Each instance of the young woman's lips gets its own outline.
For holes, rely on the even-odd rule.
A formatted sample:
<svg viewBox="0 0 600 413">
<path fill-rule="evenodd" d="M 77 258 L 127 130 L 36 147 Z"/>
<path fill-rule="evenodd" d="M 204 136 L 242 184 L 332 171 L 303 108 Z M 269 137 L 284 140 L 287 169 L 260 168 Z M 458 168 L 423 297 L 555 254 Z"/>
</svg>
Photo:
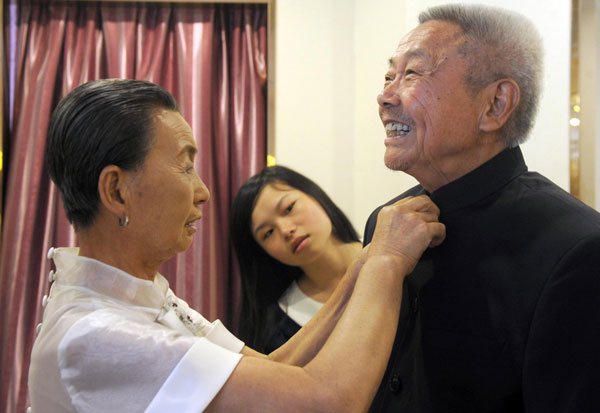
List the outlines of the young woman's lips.
<svg viewBox="0 0 600 413">
<path fill-rule="evenodd" d="M 294 254 L 299 253 L 306 245 L 308 241 L 307 241 L 309 236 L 308 235 L 304 235 L 295 239 L 294 240 L 292 244 L 292 250 Z"/>
</svg>

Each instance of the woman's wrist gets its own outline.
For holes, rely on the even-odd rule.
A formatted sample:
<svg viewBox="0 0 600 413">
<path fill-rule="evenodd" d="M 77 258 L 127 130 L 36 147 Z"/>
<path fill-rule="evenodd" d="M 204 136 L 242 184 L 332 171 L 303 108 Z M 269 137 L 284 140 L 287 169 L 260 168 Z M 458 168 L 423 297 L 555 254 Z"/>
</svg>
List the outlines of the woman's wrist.
<svg viewBox="0 0 600 413">
<path fill-rule="evenodd" d="M 369 267 L 371 269 L 375 269 L 384 270 L 402 278 L 411 272 L 414 268 L 417 262 L 418 261 L 405 255 L 395 255 L 387 254 L 385 255 L 372 255 L 368 257 L 363 265 L 363 268 Z"/>
</svg>

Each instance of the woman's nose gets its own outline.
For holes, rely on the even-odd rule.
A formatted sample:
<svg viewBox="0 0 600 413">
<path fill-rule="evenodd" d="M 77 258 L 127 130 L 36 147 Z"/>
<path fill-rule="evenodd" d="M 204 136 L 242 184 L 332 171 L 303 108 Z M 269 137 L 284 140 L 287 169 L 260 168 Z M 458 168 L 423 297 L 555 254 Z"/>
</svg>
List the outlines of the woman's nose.
<svg viewBox="0 0 600 413">
<path fill-rule="evenodd" d="M 291 240 L 294 235 L 296 231 L 296 229 L 295 225 L 291 224 L 287 224 L 283 229 L 283 233 L 286 240 Z"/>
<path fill-rule="evenodd" d="M 210 199 L 210 192 L 208 188 L 204 183 L 201 178 L 197 174 L 196 184 L 194 194 L 194 204 L 199 205 L 206 202 Z"/>
</svg>

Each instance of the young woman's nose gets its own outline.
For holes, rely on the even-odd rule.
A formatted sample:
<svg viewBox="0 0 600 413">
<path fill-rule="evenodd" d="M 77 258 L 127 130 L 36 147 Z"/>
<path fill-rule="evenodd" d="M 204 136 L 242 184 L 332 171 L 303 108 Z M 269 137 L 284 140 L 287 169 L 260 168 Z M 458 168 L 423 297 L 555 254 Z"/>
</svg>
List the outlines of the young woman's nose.
<svg viewBox="0 0 600 413">
<path fill-rule="evenodd" d="M 282 231 L 286 240 L 287 240 L 291 239 L 294 235 L 296 231 L 296 226 L 290 223 L 284 226 Z"/>
</svg>

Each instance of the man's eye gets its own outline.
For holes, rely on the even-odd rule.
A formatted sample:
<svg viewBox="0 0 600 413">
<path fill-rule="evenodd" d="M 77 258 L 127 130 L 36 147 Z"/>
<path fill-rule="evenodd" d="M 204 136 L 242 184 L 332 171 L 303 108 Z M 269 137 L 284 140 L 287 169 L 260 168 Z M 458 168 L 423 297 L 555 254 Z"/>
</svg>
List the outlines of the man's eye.
<svg viewBox="0 0 600 413">
<path fill-rule="evenodd" d="M 188 167 L 185 170 L 185 172 L 189 174 L 190 173 L 194 170 L 194 166 L 193 165 Z"/>
<path fill-rule="evenodd" d="M 410 69 L 406 69 L 405 72 L 405 76 L 411 75 L 412 74 L 416 74 L 416 72 L 414 70 Z"/>
</svg>

